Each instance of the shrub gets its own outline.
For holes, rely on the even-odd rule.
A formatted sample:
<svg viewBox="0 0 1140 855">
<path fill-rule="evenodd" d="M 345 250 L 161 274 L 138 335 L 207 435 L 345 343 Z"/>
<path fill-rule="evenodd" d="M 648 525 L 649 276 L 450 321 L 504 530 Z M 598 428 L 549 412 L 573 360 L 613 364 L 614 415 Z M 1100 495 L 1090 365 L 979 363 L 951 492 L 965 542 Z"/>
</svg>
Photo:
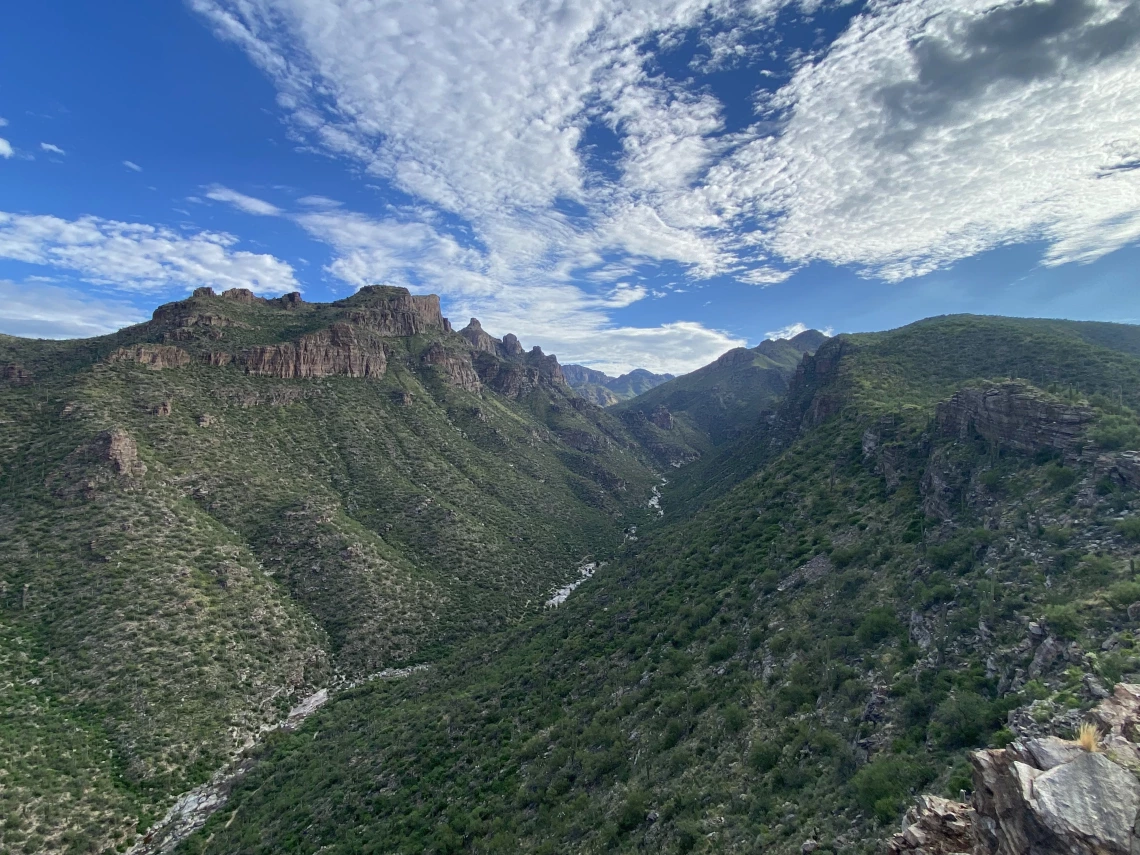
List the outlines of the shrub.
<svg viewBox="0 0 1140 855">
<path fill-rule="evenodd" d="M 1128 540 L 1136 542 L 1140 542 L 1140 517 L 1131 517 L 1120 521 L 1116 525 L 1117 531 Z"/>
<path fill-rule="evenodd" d="M 944 700 L 937 708 L 932 719 L 932 730 L 937 741 L 945 747 L 952 749 L 980 745 L 986 735 L 996 723 L 993 708 L 987 700 L 974 692 L 960 690 Z"/>
<path fill-rule="evenodd" d="M 754 769 L 761 772 L 768 772 L 777 765 L 781 756 L 781 751 L 779 747 L 766 743 L 757 743 L 752 748 L 748 757 L 748 763 Z"/>
<path fill-rule="evenodd" d="M 877 607 L 869 612 L 860 623 L 856 630 L 856 636 L 861 644 L 865 647 L 871 647 L 901 630 L 901 625 L 892 610 L 886 607 Z"/>
<path fill-rule="evenodd" d="M 1134 417 L 1123 415 L 1103 415 L 1096 425 L 1089 433 L 1090 438 L 1100 447 L 1107 450 L 1114 450 L 1140 447 L 1140 426 Z"/>
<path fill-rule="evenodd" d="M 726 660 L 736 653 L 738 644 L 736 638 L 729 636 L 709 646 L 707 658 L 709 664 L 714 664 Z"/>
<path fill-rule="evenodd" d="M 1047 606 L 1045 610 L 1045 617 L 1048 624 L 1056 633 L 1064 638 L 1073 639 L 1079 634 L 1082 624 L 1074 604 L 1059 604 Z"/>
<path fill-rule="evenodd" d="M 874 760 L 858 770 L 851 780 L 851 787 L 857 803 L 866 810 L 870 811 L 883 823 L 893 822 L 901 811 L 905 801 L 911 790 L 920 783 L 923 776 L 915 763 L 902 757 L 888 756 Z"/>
<path fill-rule="evenodd" d="M 1070 486 L 1075 483 L 1078 477 L 1076 471 L 1059 464 L 1054 464 L 1049 466 L 1045 470 L 1045 474 L 1050 486 L 1053 490 L 1061 490 Z"/>
</svg>

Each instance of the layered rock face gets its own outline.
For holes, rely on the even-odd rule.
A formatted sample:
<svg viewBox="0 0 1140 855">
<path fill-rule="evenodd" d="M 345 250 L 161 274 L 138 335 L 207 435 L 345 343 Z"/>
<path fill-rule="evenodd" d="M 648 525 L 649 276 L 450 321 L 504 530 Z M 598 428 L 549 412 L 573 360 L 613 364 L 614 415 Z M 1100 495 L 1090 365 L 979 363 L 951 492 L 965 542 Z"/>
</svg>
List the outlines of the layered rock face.
<svg viewBox="0 0 1140 855">
<path fill-rule="evenodd" d="M 165 345 L 139 345 L 132 348 L 120 348 L 113 352 L 109 358 L 109 362 L 133 362 L 145 365 L 153 370 L 181 367 L 188 365 L 191 360 L 189 353 L 177 347 Z"/>
<path fill-rule="evenodd" d="M 452 328 L 448 320 L 442 316 L 439 297 L 435 295 L 414 296 L 405 289 L 380 286 L 366 286 L 350 299 L 342 302 L 351 307 L 342 316 L 346 322 L 364 327 L 385 336 L 410 336 L 430 332 L 450 332 Z"/>
<path fill-rule="evenodd" d="M 448 383 L 469 392 L 478 393 L 482 388 L 482 384 L 468 353 L 450 353 L 440 342 L 435 342 L 426 350 L 421 359 L 424 365 L 434 367 L 442 373 Z"/>
<path fill-rule="evenodd" d="M 905 853 L 993 855 L 1130 855 L 1140 850 L 1137 824 L 1140 813 L 1140 783 L 1135 775 L 1140 766 L 1140 748 L 1134 740 L 1140 737 L 1140 685 L 1122 684 L 1088 716 L 1101 732 L 1098 746 L 1082 745 L 1050 736 L 1016 741 L 1005 749 L 976 751 L 971 756 L 975 791 L 970 805 L 923 795 L 908 814 L 904 831 L 889 842 L 888 851 L 894 855 Z"/>
<path fill-rule="evenodd" d="M 302 337 L 295 342 L 254 348 L 243 351 L 235 360 L 248 374 L 284 378 L 313 378 L 337 375 L 353 377 L 382 377 L 386 371 L 387 361 L 383 347 L 376 342 L 360 341 L 352 327 L 346 324 L 335 324 L 326 330 Z"/>
<path fill-rule="evenodd" d="M 504 337 L 500 352 L 515 354 L 513 358 L 500 359 L 486 353 L 476 353 L 475 367 L 484 384 L 506 397 L 517 400 L 541 385 L 565 385 L 565 379 L 555 356 L 546 356 L 537 345 L 528 353 L 524 353 L 516 338 L 509 334 Z"/>
<path fill-rule="evenodd" d="M 962 389 L 949 400 L 938 404 L 935 423 L 941 433 L 966 439 L 974 432 L 995 443 L 1024 452 L 1032 453 L 1041 449 L 1052 448 L 1063 452 L 1073 450 L 1078 444 L 1085 428 L 1093 419 L 1093 413 L 1086 408 L 1067 405 L 1049 399 L 1024 384 L 1007 383 L 985 389 L 973 388 Z"/>
</svg>

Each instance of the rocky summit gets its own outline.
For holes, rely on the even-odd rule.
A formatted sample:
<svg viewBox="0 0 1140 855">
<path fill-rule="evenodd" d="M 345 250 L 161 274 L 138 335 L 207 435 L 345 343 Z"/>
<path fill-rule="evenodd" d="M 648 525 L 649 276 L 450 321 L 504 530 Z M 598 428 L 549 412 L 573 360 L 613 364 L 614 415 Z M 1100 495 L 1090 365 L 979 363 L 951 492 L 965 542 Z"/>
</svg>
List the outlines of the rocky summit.
<svg viewBox="0 0 1140 855">
<path fill-rule="evenodd" d="M 493 337 L 475 318 L 457 332 L 432 298 L 376 286 L 332 304 L 205 290 L 158 309 L 150 321 L 98 339 L 52 342 L 0 337 L 0 656 L 6 672 L 0 699 L 0 847 L 12 852 L 349 853 L 491 852 L 1058 853 L 1133 853 L 1140 810 L 1140 328 L 953 315 L 875 334 L 828 336 L 813 332 L 730 351 L 709 365 L 602 409 L 574 389 L 586 375 L 508 334 Z"/>
</svg>

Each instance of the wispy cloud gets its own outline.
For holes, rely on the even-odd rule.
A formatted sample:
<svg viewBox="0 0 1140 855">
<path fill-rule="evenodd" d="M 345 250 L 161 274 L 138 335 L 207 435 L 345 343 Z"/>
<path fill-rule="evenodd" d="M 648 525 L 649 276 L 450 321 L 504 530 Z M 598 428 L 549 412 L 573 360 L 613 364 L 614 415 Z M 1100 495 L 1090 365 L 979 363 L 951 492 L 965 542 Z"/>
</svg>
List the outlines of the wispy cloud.
<svg viewBox="0 0 1140 855">
<path fill-rule="evenodd" d="M 128 325 L 146 320 L 146 315 L 136 306 L 123 300 L 43 283 L 42 277 L 29 277 L 22 283 L 0 280 L 0 332 L 17 336 L 41 338 L 65 338 L 88 337 L 109 333 Z"/>
<path fill-rule="evenodd" d="M 246 213 L 262 216 L 279 216 L 282 212 L 280 208 L 266 201 L 240 193 L 229 188 L 214 184 L 205 195 L 208 199 L 233 205 Z"/>
<path fill-rule="evenodd" d="M 0 258 L 72 272 L 87 282 L 133 291 L 158 291 L 172 288 L 187 289 L 204 285 L 220 288 L 244 287 L 263 293 L 280 293 L 299 289 L 290 265 L 272 256 L 234 249 L 238 238 L 223 232 L 182 233 L 165 227 L 116 221 L 87 216 L 73 221 L 45 215 L 27 215 L 0 212 Z"/>
<path fill-rule="evenodd" d="M 41 150 L 48 153 L 57 154 L 63 156 L 67 153 L 60 147 L 50 143 L 42 142 L 40 144 Z"/>
<path fill-rule="evenodd" d="M 0 138 L 0 156 L 6 159 L 10 158 L 14 155 L 14 151 L 9 141 L 3 138 Z"/>
<path fill-rule="evenodd" d="M 136 172 L 143 172 L 142 167 L 135 163 L 129 160 L 122 161 L 122 165 L 131 171 Z"/>
</svg>

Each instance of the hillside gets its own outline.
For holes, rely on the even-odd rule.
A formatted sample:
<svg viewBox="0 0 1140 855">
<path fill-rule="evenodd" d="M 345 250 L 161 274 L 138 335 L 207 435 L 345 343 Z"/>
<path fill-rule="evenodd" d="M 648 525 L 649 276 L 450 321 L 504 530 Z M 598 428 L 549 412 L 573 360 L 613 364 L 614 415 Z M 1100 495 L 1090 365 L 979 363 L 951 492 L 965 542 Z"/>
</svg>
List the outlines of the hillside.
<svg viewBox="0 0 1140 855">
<path fill-rule="evenodd" d="M 823 852 L 873 852 L 896 830 L 905 805 L 917 792 L 969 789 L 968 749 L 1049 732 L 1066 737 L 1115 682 L 1140 677 L 1134 630 L 1140 587 L 1134 561 L 1140 538 L 1140 360 L 1134 355 L 1140 328 L 950 316 L 882 334 L 837 337 L 800 363 L 783 403 L 756 430 L 729 444 L 753 470 L 692 516 L 672 517 L 671 498 L 698 468 L 681 468 L 663 492 L 664 515 L 556 611 L 455 650 L 444 666 L 401 682 L 357 687 L 315 716 L 299 734 L 269 745 L 227 806 L 182 848 L 184 852 L 478 852 L 523 851 L 798 852 L 809 839 Z"/>
<path fill-rule="evenodd" d="M 572 364 L 562 366 L 567 383 L 581 396 L 600 406 L 606 407 L 642 394 L 673 378 L 672 374 L 654 374 L 644 369 L 637 369 L 617 377 L 611 377 L 603 372 Z"/>
<path fill-rule="evenodd" d="M 620 543 L 624 529 L 641 521 L 655 476 L 622 423 L 572 393 L 554 358 L 523 349 L 512 335 L 487 351 L 452 330 L 434 297 L 414 297 L 402 289 L 375 287 L 333 304 L 306 304 L 296 295 L 266 301 L 242 290 L 216 295 L 207 289 L 156 310 L 152 321 L 100 339 L 60 342 L 0 338 L 0 647 L 6 688 L 0 696 L 0 814 L 0 850 L 85 851 L 126 844 L 161 814 L 174 795 L 206 779 L 234 751 L 308 695 L 391 667 L 438 660 L 460 640 L 506 626 L 532 613 L 589 558 L 603 557 Z"/>
<path fill-rule="evenodd" d="M 813 353 L 827 337 L 814 330 L 808 330 L 790 339 L 766 340 L 754 348 L 738 348 L 728 351 L 709 365 L 663 383 L 631 400 L 615 406 L 614 410 L 645 446 L 668 464 L 679 465 L 693 461 L 756 427 L 766 413 L 772 409 L 787 390 L 789 381 L 805 353 Z"/>
</svg>

